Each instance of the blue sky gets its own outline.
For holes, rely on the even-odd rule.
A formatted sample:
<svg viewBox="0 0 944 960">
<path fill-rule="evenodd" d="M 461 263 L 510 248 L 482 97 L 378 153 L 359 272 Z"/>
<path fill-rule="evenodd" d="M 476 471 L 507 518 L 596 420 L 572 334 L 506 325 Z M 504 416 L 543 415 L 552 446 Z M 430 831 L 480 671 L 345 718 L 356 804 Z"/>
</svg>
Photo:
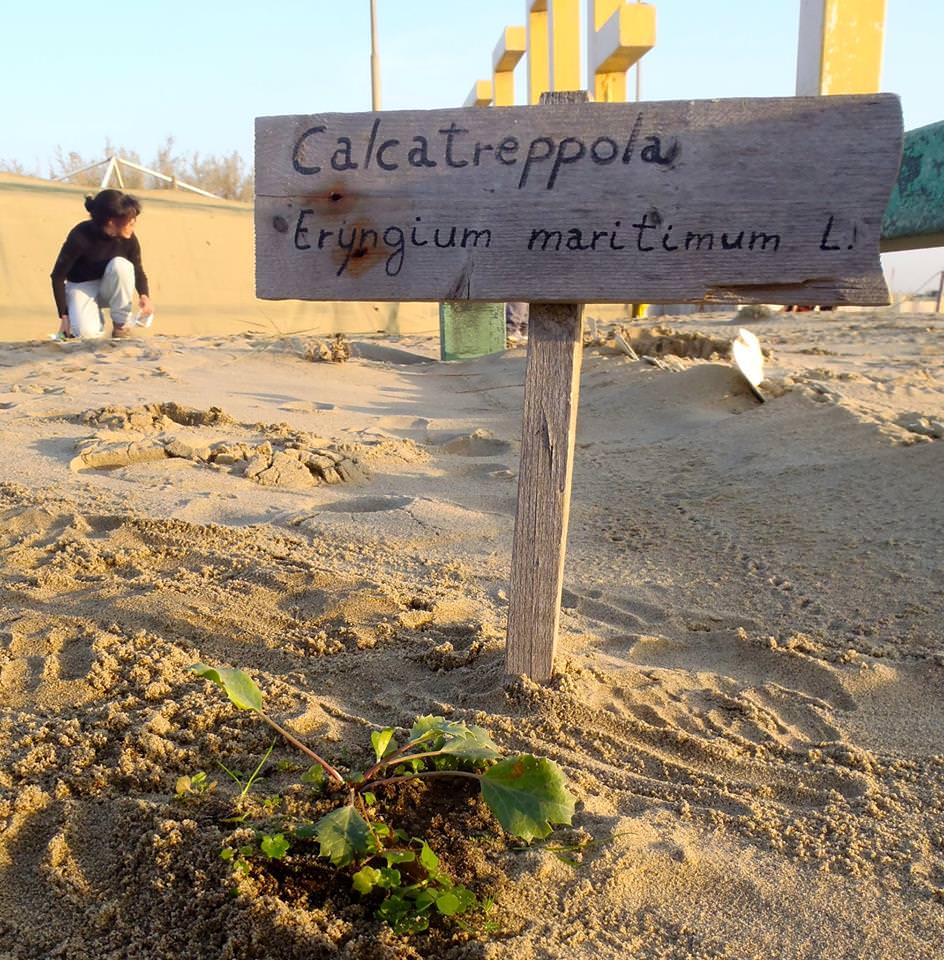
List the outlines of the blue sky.
<svg viewBox="0 0 944 960">
<path fill-rule="evenodd" d="M 368 0 L 189 0 L 103 2 L 99 0 L 4 3 L 4 28 L 0 37 L 0 78 L 2 82 L 0 159 L 17 160 L 45 175 L 57 146 L 92 156 L 101 155 L 106 137 L 139 153 L 147 162 L 167 135 L 173 135 L 180 153 L 224 154 L 236 149 L 251 161 L 253 120 L 256 115 L 370 109 Z M 643 62 L 643 99 L 792 95 L 794 91 L 799 0 L 657 0 L 658 44 Z M 489 75 L 491 52 L 504 26 L 523 22 L 525 0 L 378 0 L 384 109 L 445 107 L 461 104 L 475 79 Z M 939 68 L 944 37 L 943 0 L 888 0 L 883 89 L 901 94 L 907 129 L 944 119 Z M 523 63 L 517 77 L 523 96 Z"/>
<path fill-rule="evenodd" d="M 168 133 L 184 152 L 221 153 L 235 149 L 251 157 L 253 117 L 264 114 L 370 109 L 368 0 L 250 0 L 180 0 L 105 2 L 98 0 L 49 0 L 5 5 L 0 48 L 2 87 L 0 156 L 44 169 L 56 146 L 97 155 L 107 136 L 149 158 Z M 794 89 L 799 0 L 657 0 L 659 44 L 643 61 L 644 99 L 791 95 Z M 523 22 L 524 0 L 378 0 L 384 109 L 434 108 L 461 104 L 476 77 L 488 76 L 491 52 L 504 25 Z M 889 0 L 883 88 L 902 94 L 907 128 L 944 119 L 939 69 L 944 30 L 944 4 L 939 0 Z"/>
</svg>

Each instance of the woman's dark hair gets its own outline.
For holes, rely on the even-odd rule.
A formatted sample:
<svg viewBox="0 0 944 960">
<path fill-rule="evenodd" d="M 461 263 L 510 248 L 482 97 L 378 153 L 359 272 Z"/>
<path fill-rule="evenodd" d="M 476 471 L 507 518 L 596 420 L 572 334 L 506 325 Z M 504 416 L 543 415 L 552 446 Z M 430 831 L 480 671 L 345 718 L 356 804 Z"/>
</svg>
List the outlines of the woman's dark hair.
<svg viewBox="0 0 944 960">
<path fill-rule="evenodd" d="M 123 223 L 140 214 L 141 210 L 141 203 L 134 197 L 117 190 L 107 189 L 101 191 L 93 197 L 90 195 L 86 197 L 85 208 L 90 214 L 93 221 L 100 226 L 104 226 L 110 219 Z"/>
</svg>

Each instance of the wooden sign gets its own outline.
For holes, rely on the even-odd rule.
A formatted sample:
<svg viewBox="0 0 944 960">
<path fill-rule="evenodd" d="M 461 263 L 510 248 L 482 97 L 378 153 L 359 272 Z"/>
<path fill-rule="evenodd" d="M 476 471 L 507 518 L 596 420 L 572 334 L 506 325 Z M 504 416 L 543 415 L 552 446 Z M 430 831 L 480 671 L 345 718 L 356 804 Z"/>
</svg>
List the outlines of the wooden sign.
<svg viewBox="0 0 944 960">
<path fill-rule="evenodd" d="M 900 103 L 893 95 L 850 96 L 622 104 L 604 103 L 257 118 L 256 124 L 256 287 L 260 298 L 327 300 L 524 300 L 550 302 L 733 302 L 885 304 L 889 301 L 877 254 L 881 220 L 898 168 L 902 136 Z"/>
</svg>

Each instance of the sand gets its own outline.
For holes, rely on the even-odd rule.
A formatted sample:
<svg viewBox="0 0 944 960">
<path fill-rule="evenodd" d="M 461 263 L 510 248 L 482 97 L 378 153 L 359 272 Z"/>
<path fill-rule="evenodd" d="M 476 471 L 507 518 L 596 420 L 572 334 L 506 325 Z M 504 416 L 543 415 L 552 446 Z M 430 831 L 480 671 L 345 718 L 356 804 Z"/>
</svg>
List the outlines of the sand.
<svg viewBox="0 0 944 960">
<path fill-rule="evenodd" d="M 761 406 L 722 358 L 677 346 L 700 341 L 656 331 L 661 368 L 598 344 L 585 354 L 558 674 L 546 687 L 503 677 L 503 639 L 519 445 L 523 349 L 478 362 L 438 364 L 433 339 L 356 340 L 347 364 L 307 362 L 305 340 L 243 335 L 68 344 L 10 343 L 0 346 L 0 958 L 516 958 L 939 958 L 944 942 L 944 629 L 943 624 L 944 318 L 846 314 L 782 315 L 747 324 L 771 353 Z M 231 831 L 218 810 L 235 789 L 215 763 L 250 768 L 270 743 L 266 730 L 186 672 L 195 660 L 245 667 L 263 688 L 274 716 L 332 756 L 357 762 L 372 729 L 432 712 L 483 724 L 504 748 L 545 754 L 562 765 L 579 801 L 573 829 L 560 832 L 570 864 L 545 845 L 516 850 L 491 832 L 482 855 L 498 898 L 498 935 L 399 941 L 353 907 L 292 894 L 258 874 L 234 884 L 218 850 Z M 728 313 L 675 323 L 676 331 L 729 341 L 740 324 Z M 177 778 L 203 769 L 219 782 L 213 801 L 174 799 Z M 297 804 L 297 775 L 272 766 L 257 791 Z"/>
</svg>

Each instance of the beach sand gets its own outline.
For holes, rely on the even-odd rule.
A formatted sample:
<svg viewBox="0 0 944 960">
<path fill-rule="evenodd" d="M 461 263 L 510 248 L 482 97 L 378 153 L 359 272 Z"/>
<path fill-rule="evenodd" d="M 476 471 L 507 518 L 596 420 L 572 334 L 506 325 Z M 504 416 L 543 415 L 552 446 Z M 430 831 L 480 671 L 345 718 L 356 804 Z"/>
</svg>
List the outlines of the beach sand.
<svg viewBox="0 0 944 960">
<path fill-rule="evenodd" d="M 0 346 L 0 957 L 5 958 L 493 958 L 940 958 L 944 941 L 944 441 L 944 317 L 852 313 L 787 315 L 745 324 L 728 312 L 674 324 L 725 341 L 747 325 L 771 352 L 761 405 L 723 359 L 665 358 L 666 370 L 595 345 L 585 354 L 557 676 L 546 686 L 503 677 L 503 647 L 520 432 L 524 350 L 473 362 L 439 364 L 433 339 L 355 340 L 350 363 L 308 363 L 305 340 L 245 335 Z M 487 937 L 400 941 L 339 899 L 325 903 L 255 873 L 235 884 L 218 850 L 231 831 L 216 809 L 236 789 L 216 764 L 251 770 L 271 741 L 265 727 L 187 671 L 195 660 L 246 668 L 264 690 L 272 715 L 331 756 L 356 765 L 372 730 L 431 712 L 484 725 L 504 749 L 544 754 L 563 766 L 579 803 L 573 827 L 557 834 L 571 856 L 542 844 L 520 850 L 485 832 L 500 932 Z M 213 801 L 175 799 L 176 779 L 203 769 L 219 782 Z M 256 792 L 292 804 L 298 775 L 272 766 Z"/>
</svg>

